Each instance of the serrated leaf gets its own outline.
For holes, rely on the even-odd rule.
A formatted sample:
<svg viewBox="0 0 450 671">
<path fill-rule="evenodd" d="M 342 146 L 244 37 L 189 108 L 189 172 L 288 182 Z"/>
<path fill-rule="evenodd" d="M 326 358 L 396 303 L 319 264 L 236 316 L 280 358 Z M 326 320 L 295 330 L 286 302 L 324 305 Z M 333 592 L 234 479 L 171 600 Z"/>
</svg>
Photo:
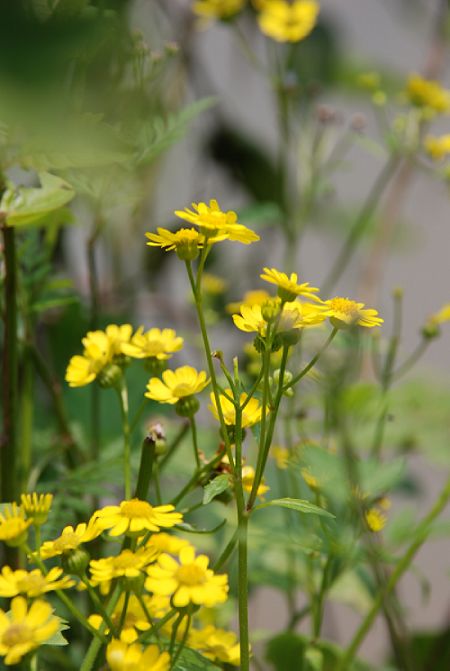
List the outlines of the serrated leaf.
<svg viewBox="0 0 450 671">
<path fill-rule="evenodd" d="M 70 184 L 60 178 L 48 173 L 40 173 L 39 178 L 42 186 L 36 188 L 18 187 L 12 186 L 5 191 L 0 206 L 0 210 L 6 214 L 6 221 L 8 226 L 16 226 L 41 225 L 49 215 L 65 205 L 74 197 L 75 193 Z"/>
<path fill-rule="evenodd" d="M 306 500 L 289 498 L 284 498 L 280 499 L 277 499 L 257 505 L 254 510 L 269 507 L 283 507 L 307 514 L 313 514 L 334 519 L 335 517 L 332 513 Z"/>
<path fill-rule="evenodd" d="M 136 164 L 143 165 L 152 162 L 157 156 L 182 137 L 186 131 L 189 123 L 202 112 L 215 104 L 216 98 L 212 97 L 208 97 L 195 102 L 187 106 L 177 114 L 170 114 L 166 118 L 158 117 L 142 128 L 138 142 L 138 151 L 136 157 Z"/>
<path fill-rule="evenodd" d="M 222 493 L 230 487 L 230 481 L 228 475 L 222 474 L 224 475 L 220 475 L 206 485 L 204 489 L 203 500 L 203 505 L 209 504 L 214 498 Z"/>
<path fill-rule="evenodd" d="M 58 646 L 65 646 L 69 644 L 66 638 L 62 635 L 62 631 L 68 630 L 70 628 L 67 622 L 61 618 L 58 618 L 60 622 L 59 630 L 52 636 L 49 640 L 45 641 L 45 645 Z"/>
</svg>

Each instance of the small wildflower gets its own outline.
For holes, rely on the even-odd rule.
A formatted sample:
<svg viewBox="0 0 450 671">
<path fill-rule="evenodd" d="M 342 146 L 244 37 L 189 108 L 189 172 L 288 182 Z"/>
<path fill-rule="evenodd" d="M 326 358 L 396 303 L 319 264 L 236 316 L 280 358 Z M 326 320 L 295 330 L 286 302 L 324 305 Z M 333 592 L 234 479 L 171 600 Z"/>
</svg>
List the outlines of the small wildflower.
<svg viewBox="0 0 450 671">
<path fill-rule="evenodd" d="M 376 508 L 370 508 L 365 514 L 365 519 L 370 531 L 375 532 L 375 533 L 381 531 L 385 527 L 387 520 L 386 516 Z"/>
<path fill-rule="evenodd" d="M 204 236 L 208 237 L 208 242 L 213 241 L 214 236 L 222 236 L 227 239 L 245 244 L 249 244 L 260 239 L 259 235 L 237 222 L 237 213 L 231 210 L 226 212 L 222 211 L 217 201 L 213 199 L 208 205 L 202 202 L 198 203 L 192 203 L 192 210 L 187 209 L 174 211 L 176 216 L 200 227 L 200 231 Z"/>
<path fill-rule="evenodd" d="M 242 467 L 242 483 L 244 490 L 250 493 L 252 490 L 255 477 L 255 469 L 251 466 L 247 465 Z M 264 478 L 262 478 L 258 487 L 257 495 L 262 498 L 266 492 L 270 490 L 270 487 L 265 484 Z"/>
<path fill-rule="evenodd" d="M 162 380 L 155 377 L 150 379 L 145 396 L 153 400 L 163 403 L 175 404 L 181 399 L 192 396 L 199 393 L 209 384 L 209 380 L 205 371 L 198 372 L 196 369 L 190 366 L 183 366 L 173 371 L 168 369 L 162 373 Z"/>
<path fill-rule="evenodd" d="M 4 663 L 8 665 L 17 664 L 28 653 L 48 641 L 58 630 L 60 626 L 59 619 L 53 615 L 52 607 L 45 600 L 37 600 L 32 603 L 29 609 L 25 597 L 17 596 L 11 601 L 11 611 L 7 613 L 0 609 L 0 656 L 4 657 Z"/>
<path fill-rule="evenodd" d="M 157 228 L 157 234 L 149 232 L 145 234 L 148 239 L 147 246 L 156 246 L 160 247 L 166 251 L 175 251 L 177 255 L 181 260 L 190 261 L 194 260 L 198 256 L 199 250 L 203 247 L 206 237 L 194 229 L 190 229 L 184 228 L 180 229 L 175 232 L 162 228 Z"/>
<path fill-rule="evenodd" d="M 182 349 L 184 341 L 182 337 L 176 335 L 176 333 L 173 329 L 165 328 L 166 329 L 152 328 L 144 333 L 144 326 L 140 326 L 129 342 L 122 349 L 123 353 L 131 357 L 140 359 L 149 358 L 155 358 L 159 360 L 166 360 L 170 358 L 172 354 Z"/>
<path fill-rule="evenodd" d="M 127 605 L 125 617 L 120 632 L 120 640 L 125 643 L 130 644 L 136 642 L 140 633 L 149 630 L 151 625 L 148 620 L 140 601 L 135 594 L 128 593 Z M 115 628 L 119 630 L 126 598 L 124 593 L 122 593 L 111 616 L 111 620 Z M 96 629 L 100 629 L 100 626 L 104 624 L 104 620 L 102 616 L 98 614 L 91 614 L 88 618 L 89 623 Z M 151 612 L 149 605 L 152 598 L 147 595 L 142 595 L 142 599 L 149 612 Z M 103 631 L 107 635 L 110 633 L 108 627 Z"/>
<path fill-rule="evenodd" d="M 146 545 L 146 548 L 151 548 L 156 550 L 158 554 L 163 552 L 175 555 L 179 554 L 182 548 L 190 546 L 190 542 L 167 533 L 162 532 L 153 534 L 152 535 Z"/>
<path fill-rule="evenodd" d="M 195 629 L 191 629 L 188 640 L 188 646 L 196 650 L 200 651 L 203 656 L 211 660 L 233 665 L 240 667 L 240 647 L 235 633 L 216 628 L 212 625 L 208 625 L 201 630 Z"/>
<path fill-rule="evenodd" d="M 78 524 L 76 528 L 70 526 L 66 526 L 59 537 L 52 541 L 47 541 L 42 544 L 39 555 L 42 559 L 46 559 L 61 555 L 69 555 L 74 551 L 78 550 L 79 546 L 96 538 L 102 533 L 102 528 L 97 525 L 94 519 L 87 524 L 83 523 Z"/>
<path fill-rule="evenodd" d="M 289 276 L 282 272 L 274 268 L 269 268 L 265 267 L 263 272 L 260 276 L 263 280 L 276 285 L 278 288 L 278 296 L 284 301 L 293 301 L 299 296 L 310 298 L 317 300 L 316 294 L 319 290 L 318 288 L 309 286 L 311 285 L 307 282 L 300 284 L 297 283 L 298 277 L 296 273 L 293 273 Z"/>
<path fill-rule="evenodd" d="M 150 503 L 135 498 L 127 501 L 123 501 L 118 505 L 107 506 L 93 514 L 93 519 L 96 525 L 102 530 L 109 530 L 110 536 L 118 536 L 123 534 L 127 534 L 131 536 L 138 536 L 143 534 L 147 531 L 158 532 L 161 527 L 170 528 L 182 522 L 182 514 L 175 511 L 174 506 L 170 504 L 153 507 Z"/>
<path fill-rule="evenodd" d="M 286 447 L 282 446 L 274 445 L 270 451 L 270 455 L 274 458 L 276 465 L 280 470 L 284 470 L 288 468 L 289 451 Z"/>
<path fill-rule="evenodd" d="M 0 513 L 0 540 L 10 546 L 15 547 L 22 545 L 26 540 L 28 532 L 28 528 L 32 523 L 32 519 L 25 519 L 25 511 L 14 502 L 13 503 L 5 506 L 2 513 Z"/>
<path fill-rule="evenodd" d="M 378 312 L 373 309 L 364 309 L 364 303 L 359 303 L 347 298 L 335 297 L 322 303 L 329 308 L 328 316 L 330 317 L 330 321 L 335 328 L 344 328 L 355 324 L 361 326 L 371 328 L 380 325 L 385 321 L 378 316 Z"/>
<path fill-rule="evenodd" d="M 242 9 L 245 4 L 246 0 L 196 0 L 193 5 L 193 12 L 199 16 L 211 19 L 227 19 L 236 14 Z"/>
<path fill-rule="evenodd" d="M 178 608 L 183 608 L 190 603 L 211 607 L 226 601 L 228 590 L 228 579 L 226 575 L 215 575 L 213 571 L 208 568 L 209 560 L 206 555 L 195 556 L 194 548 L 186 547 L 181 550 L 179 557 L 179 562 L 167 554 L 162 554 L 158 559 L 157 564 L 147 568 L 148 577 L 145 583 L 145 588 L 154 594 L 171 595 L 173 605 Z"/>
<path fill-rule="evenodd" d="M 253 397 L 247 402 L 248 396 L 244 391 L 240 396 L 240 407 L 246 404 L 242 411 L 241 424 L 242 428 L 246 428 L 254 425 L 261 421 L 262 407 L 257 399 Z M 236 410 L 234 404 L 224 395 L 220 393 L 219 398 L 225 424 L 229 426 L 235 426 L 236 422 Z M 219 416 L 215 396 L 212 392 L 210 395 L 212 405 L 208 408 L 219 422 Z M 232 391 L 228 387 L 225 391 L 228 396 L 232 397 Z"/>
<path fill-rule="evenodd" d="M 426 79 L 417 74 L 411 74 L 408 79 L 406 89 L 406 96 L 412 104 L 420 108 L 424 108 L 433 113 L 444 113 L 450 111 L 450 92 L 442 86 L 439 82 Z"/>
<path fill-rule="evenodd" d="M 245 293 L 242 301 L 230 303 L 226 307 L 227 312 L 231 314 L 238 312 L 243 305 L 248 306 L 257 305 L 261 305 L 271 296 L 268 292 L 264 290 L 253 290 Z"/>
<path fill-rule="evenodd" d="M 75 582 L 67 576 L 60 577 L 64 571 L 60 568 L 54 567 L 45 575 L 38 569 L 27 571 L 19 569 L 14 571 L 6 565 L 2 570 L 0 577 L 0 597 L 13 597 L 21 594 L 31 598 L 37 597 L 54 590 L 67 589 L 73 586 Z"/>
<path fill-rule="evenodd" d="M 110 671 L 168 671 L 170 660 L 169 652 L 164 652 L 160 653 L 158 646 L 154 645 L 150 645 L 144 650 L 139 644 L 135 643 L 130 645 L 118 639 L 114 639 L 107 645 L 106 652 L 106 658 Z"/>
<path fill-rule="evenodd" d="M 157 558 L 158 554 L 156 549 L 148 547 L 139 549 L 134 552 L 129 549 L 122 550 L 118 555 L 90 561 L 91 581 L 93 585 L 98 585 L 102 583 L 109 583 L 115 578 L 128 578 L 133 579 L 138 578 L 142 575 L 143 569 Z"/>
<path fill-rule="evenodd" d="M 21 494 L 21 504 L 27 518 L 28 519 L 32 519 L 33 524 L 40 526 L 46 522 L 52 504 L 53 498 L 53 494 L 39 494 L 35 493 L 29 494 Z"/>
<path fill-rule="evenodd" d="M 441 324 L 450 321 L 450 303 L 443 306 L 438 312 L 432 315 L 428 320 L 434 324 Z"/>
<path fill-rule="evenodd" d="M 277 322 L 277 331 L 280 332 L 317 326 L 321 324 L 326 318 L 328 313 L 326 309 L 323 305 L 303 303 L 296 301 L 284 303 L 282 312 Z M 267 330 L 267 322 L 263 317 L 261 305 L 248 306 L 242 305 L 240 311 L 240 315 L 236 314 L 232 316 L 235 326 L 240 330 L 247 332 L 255 332 L 264 338 Z"/>
<path fill-rule="evenodd" d="M 450 134 L 446 134 L 439 137 L 427 136 L 424 141 L 424 145 L 425 149 L 430 156 L 435 160 L 440 160 L 444 158 L 450 154 Z"/>
<path fill-rule="evenodd" d="M 210 273 L 203 273 L 201 283 L 201 288 L 204 293 L 211 295 L 219 295 L 225 292 L 229 284 L 222 278 L 218 276 L 214 275 Z"/>
<path fill-rule="evenodd" d="M 308 36 L 316 25 L 317 19 L 319 12 L 319 3 L 312 0 L 295 0 L 291 3 L 286 0 L 264 0 L 261 4 L 261 10 L 258 16 L 258 22 L 261 32 L 267 36 L 279 42 L 297 42 Z"/>
</svg>

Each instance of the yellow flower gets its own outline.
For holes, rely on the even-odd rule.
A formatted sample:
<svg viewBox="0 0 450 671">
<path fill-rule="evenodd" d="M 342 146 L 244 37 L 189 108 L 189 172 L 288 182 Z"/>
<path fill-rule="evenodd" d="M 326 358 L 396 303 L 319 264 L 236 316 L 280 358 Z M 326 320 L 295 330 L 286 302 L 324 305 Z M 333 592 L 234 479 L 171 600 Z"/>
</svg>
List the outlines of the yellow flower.
<svg viewBox="0 0 450 671">
<path fill-rule="evenodd" d="M 21 504 L 27 518 L 32 520 L 33 524 L 37 525 L 41 525 L 45 523 L 52 504 L 53 498 L 52 494 L 39 494 L 35 493 L 29 494 L 21 494 Z"/>
<path fill-rule="evenodd" d="M 167 328 L 162 330 L 158 328 L 152 328 L 148 331 L 144 333 L 144 328 L 142 325 L 133 336 L 128 344 L 123 345 L 123 353 L 129 356 L 139 359 L 153 357 L 159 360 L 166 360 L 170 358 L 172 354 L 182 349 L 184 341 L 182 337 L 177 336 L 175 330 Z"/>
<path fill-rule="evenodd" d="M 95 520 L 90 520 L 88 524 L 84 523 L 79 523 L 75 529 L 71 526 L 66 526 L 59 537 L 52 541 L 47 541 L 42 544 L 40 551 L 40 557 L 44 560 L 55 556 L 71 554 L 75 550 L 82 544 L 91 541 L 99 536 L 102 532 L 102 528 L 96 524 Z"/>
<path fill-rule="evenodd" d="M 273 446 L 270 451 L 271 456 L 275 459 L 276 465 L 279 469 L 284 470 L 288 468 L 289 451 L 286 447 L 280 446 Z"/>
<path fill-rule="evenodd" d="M 450 321 L 450 303 L 443 306 L 440 310 L 428 319 L 434 324 L 440 324 L 445 322 Z"/>
<path fill-rule="evenodd" d="M 386 516 L 376 508 L 370 508 L 365 514 L 365 519 L 367 524 L 369 528 L 372 532 L 379 532 L 385 527 L 387 520 Z"/>
<path fill-rule="evenodd" d="M 175 404 L 181 399 L 200 393 L 209 383 L 206 372 L 202 371 L 199 372 L 194 368 L 190 366 L 183 366 L 173 371 L 168 369 L 162 373 L 162 380 L 156 377 L 151 378 L 147 386 L 146 397 L 161 403 Z"/>
<path fill-rule="evenodd" d="M 0 513 L 0 540 L 13 547 L 18 546 L 25 542 L 27 537 L 28 528 L 32 523 L 31 519 L 26 520 L 23 508 L 18 506 L 14 501 L 13 503 L 5 506 L 2 513 Z"/>
<path fill-rule="evenodd" d="M 26 598 L 18 596 L 12 600 L 10 613 L 6 613 L 0 609 L 0 654 L 4 659 L 5 665 L 17 664 L 27 653 L 45 643 L 58 631 L 60 624 L 58 618 L 52 615 L 53 611 L 51 606 L 43 600 L 37 600 L 33 602 L 28 610 Z"/>
<path fill-rule="evenodd" d="M 314 295 L 320 290 L 315 287 L 311 287 L 308 282 L 300 284 L 297 283 L 298 277 L 296 273 L 293 273 L 289 276 L 282 272 L 281 272 L 274 268 L 269 268 L 265 267 L 263 272 L 260 276 L 263 280 L 276 285 L 278 288 L 278 294 L 283 301 L 294 301 L 297 296 L 303 296 L 308 298 L 317 300 L 317 296 Z"/>
<path fill-rule="evenodd" d="M 193 9 L 194 13 L 202 17 L 220 19 L 228 18 L 239 12 L 245 4 L 246 0 L 196 0 L 193 5 Z"/>
<path fill-rule="evenodd" d="M 161 554 L 156 565 L 150 566 L 147 570 L 148 577 L 145 583 L 145 588 L 155 594 L 172 595 L 172 602 L 175 607 L 182 608 L 190 603 L 212 607 L 227 600 L 228 580 L 227 575 L 215 575 L 212 570 L 208 568 L 209 560 L 207 556 L 203 555 L 195 556 L 194 548 L 186 547 L 181 550 L 178 562 L 168 554 Z"/>
<path fill-rule="evenodd" d="M 112 355 L 119 355 L 123 353 L 123 346 L 129 343 L 132 335 L 132 326 L 129 324 L 119 325 L 111 324 L 106 327 L 105 331 L 109 344 Z"/>
<path fill-rule="evenodd" d="M 264 290 L 253 290 L 245 293 L 242 301 L 231 303 L 226 306 L 227 312 L 231 314 L 239 311 L 242 305 L 248 306 L 257 305 L 261 305 L 271 296 L 268 292 Z"/>
<path fill-rule="evenodd" d="M 296 301 L 284 303 L 282 314 L 278 319 L 277 328 L 277 332 L 289 331 L 292 329 L 298 329 L 317 326 L 323 322 L 328 314 L 326 308 L 322 305 L 303 303 Z M 263 316 L 263 308 L 259 305 L 248 306 L 242 305 L 240 310 L 241 314 L 232 316 L 235 326 L 239 329 L 245 332 L 256 332 L 263 337 L 267 332 L 267 323 Z"/>
<path fill-rule="evenodd" d="M 266 0 L 262 4 L 260 12 L 258 16 L 258 23 L 261 30 L 265 35 L 279 42 L 297 42 L 303 39 L 309 35 L 316 24 L 320 8 L 318 2 L 311 0 L 294 0 L 291 4 L 285 0 Z"/>
<path fill-rule="evenodd" d="M 329 308 L 328 315 L 333 326 L 337 328 L 344 328 L 355 324 L 361 326 L 369 328 L 381 325 L 385 321 L 376 315 L 379 313 L 374 309 L 364 309 L 364 303 L 359 303 L 347 298 L 335 297 L 322 303 Z"/>
<path fill-rule="evenodd" d="M 159 648 L 155 645 L 148 646 L 145 650 L 138 644 L 128 645 L 121 640 L 113 639 L 108 645 L 106 649 L 106 656 L 108 667 L 111 671 L 168 671 L 170 660 L 169 652 L 164 652 L 160 653 Z"/>
<path fill-rule="evenodd" d="M 201 288 L 204 293 L 211 295 L 219 295 L 223 293 L 227 290 L 228 284 L 224 279 L 220 277 L 210 273 L 203 273 L 201 281 Z"/>
<path fill-rule="evenodd" d="M 429 136 L 425 138 L 424 143 L 425 148 L 428 154 L 435 160 L 439 160 L 445 158 L 450 152 L 450 134 L 445 134 L 445 135 L 438 137 Z"/>
<path fill-rule="evenodd" d="M 175 215 L 182 219 L 199 226 L 202 234 L 208 237 L 208 242 L 214 242 L 214 236 L 221 236 L 232 241 L 237 241 L 245 244 L 249 244 L 260 239 L 258 235 L 246 227 L 237 222 L 237 214 L 232 210 L 225 212 L 221 210 L 217 200 L 211 199 L 209 205 L 203 202 L 197 203 L 192 203 L 193 210 L 186 209 L 175 211 Z"/>
<path fill-rule="evenodd" d="M 319 482 L 317 478 L 310 472 L 309 468 L 305 467 L 301 469 L 301 474 L 306 484 L 313 490 L 317 490 L 319 487 Z"/>
<path fill-rule="evenodd" d="M 127 534 L 133 536 L 138 536 L 143 534 L 147 531 L 158 532 L 161 527 L 170 528 L 182 522 L 182 514 L 175 511 L 174 506 L 170 504 L 154 507 L 146 501 L 140 500 L 135 498 L 127 501 L 123 501 L 118 505 L 107 506 L 95 513 L 93 517 L 95 523 L 100 529 L 104 530 L 108 529 L 111 536 L 118 536 L 123 534 Z"/>
<path fill-rule="evenodd" d="M 145 235 L 151 241 L 147 242 L 147 246 L 156 246 L 160 247 L 166 251 L 175 251 L 179 258 L 183 260 L 192 260 L 197 257 L 199 249 L 204 245 L 205 239 L 204 235 L 193 229 L 182 228 L 175 232 L 162 228 L 157 228 L 157 234 L 149 232 Z"/>
<path fill-rule="evenodd" d="M 154 548 L 159 554 L 163 552 L 176 555 L 181 551 L 181 549 L 190 545 L 189 541 L 174 536 L 167 533 L 163 532 L 152 534 L 145 547 L 150 548 Z"/>
<path fill-rule="evenodd" d="M 442 113 L 450 111 L 450 91 L 442 87 L 439 82 L 425 79 L 417 74 L 411 74 L 408 79 L 406 89 L 406 94 L 410 102 L 417 107 L 424 108 L 434 113 Z"/>
<path fill-rule="evenodd" d="M 252 397 L 245 406 L 242 411 L 242 428 L 247 428 L 261 421 L 262 408 L 259 402 L 256 398 Z M 224 420 L 226 425 L 233 426 L 236 424 L 236 414 L 234 404 L 224 395 L 220 393 L 219 398 Z M 219 418 L 215 396 L 211 392 L 210 397 L 212 405 L 208 407 L 216 419 L 219 420 Z M 240 406 L 242 407 L 247 400 L 248 396 L 244 391 L 240 396 Z M 231 389 L 227 388 L 225 391 L 231 398 L 233 395 Z"/>
<path fill-rule="evenodd" d="M 125 618 L 121 626 L 122 615 L 125 603 L 125 594 L 122 593 L 111 616 L 111 620 L 115 628 L 119 629 L 121 625 L 120 636 L 120 640 L 128 644 L 134 643 L 138 639 L 140 632 L 148 631 L 151 625 L 143 608 L 138 598 L 132 593 L 129 594 Z M 104 622 L 103 616 L 97 614 L 93 614 L 89 616 L 88 621 L 94 628 L 99 629 Z M 152 598 L 147 595 L 142 595 L 142 599 L 148 611 L 153 615 L 152 609 L 150 605 Z M 107 627 L 104 632 L 107 636 L 110 633 Z"/>
<path fill-rule="evenodd" d="M 255 477 L 255 471 L 253 467 L 248 465 L 242 467 L 242 482 L 244 490 L 250 493 L 252 490 Z M 257 495 L 261 497 L 268 491 L 270 490 L 270 487 L 265 484 L 264 478 L 262 478 L 257 491 Z"/>
<path fill-rule="evenodd" d="M 113 353 L 110 340 L 104 331 L 100 331 L 88 332 L 86 337 L 81 340 L 84 346 L 84 352 L 82 356 L 76 355 L 71 358 L 67 368 L 65 378 L 71 387 L 75 387 L 84 386 L 94 381 L 100 372 L 112 359 Z"/>
<path fill-rule="evenodd" d="M 13 571 L 9 566 L 3 566 L 0 578 L 0 597 L 13 597 L 22 594 L 32 598 L 42 595 L 47 592 L 57 590 L 70 588 L 76 583 L 67 576 L 61 577 L 63 570 L 54 566 L 45 576 L 39 568 L 29 572 L 21 569 Z"/>
<path fill-rule="evenodd" d="M 149 547 L 139 549 L 134 552 L 129 549 L 122 550 L 118 555 L 90 561 L 91 581 L 93 585 L 98 585 L 102 583 L 108 583 L 106 591 L 109 591 L 109 583 L 115 578 L 138 578 L 146 566 L 156 559 L 158 552 Z"/>
<path fill-rule="evenodd" d="M 203 656 L 209 659 L 229 664 L 236 666 L 240 666 L 240 647 L 235 633 L 216 628 L 212 625 L 208 625 L 200 630 L 192 629 L 189 634 L 188 641 L 188 646 L 201 652 Z"/>
</svg>

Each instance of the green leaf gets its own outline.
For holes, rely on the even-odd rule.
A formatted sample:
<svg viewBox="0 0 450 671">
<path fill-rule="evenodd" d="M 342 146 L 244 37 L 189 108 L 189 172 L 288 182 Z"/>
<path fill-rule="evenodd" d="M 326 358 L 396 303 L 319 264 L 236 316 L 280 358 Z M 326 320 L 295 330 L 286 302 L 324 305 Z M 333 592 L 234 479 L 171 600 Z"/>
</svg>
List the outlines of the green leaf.
<svg viewBox="0 0 450 671">
<path fill-rule="evenodd" d="M 303 671 L 304 667 L 304 657 L 305 643 L 296 633 L 285 632 L 274 637 L 268 642 L 266 650 L 266 659 L 271 663 L 272 667 L 275 671 Z"/>
<path fill-rule="evenodd" d="M 61 632 L 69 629 L 69 626 L 65 620 L 61 618 L 58 618 L 60 622 L 60 628 L 50 639 L 45 642 L 45 645 L 58 646 L 64 646 L 70 644 L 67 640 L 62 634 Z"/>
<path fill-rule="evenodd" d="M 188 533 L 201 534 L 213 534 L 225 525 L 227 521 L 225 518 L 220 523 L 211 529 L 199 529 L 190 524 L 186 522 L 183 522 L 175 526 L 175 528 Z"/>
<path fill-rule="evenodd" d="M 6 214 L 6 221 L 9 226 L 41 225 L 50 214 L 67 204 L 74 197 L 75 193 L 71 186 L 64 180 L 49 173 L 41 173 L 39 176 L 42 187 L 32 188 L 10 186 L 4 194 L 0 206 L 0 210 Z"/>
<path fill-rule="evenodd" d="M 209 504 L 214 498 L 222 493 L 230 487 L 230 481 L 228 475 L 222 474 L 224 475 L 220 475 L 206 485 L 204 489 L 203 500 L 203 505 Z"/>
<path fill-rule="evenodd" d="M 291 509 L 301 513 L 318 515 L 334 519 L 335 517 L 332 513 L 306 500 L 289 498 L 284 498 L 280 499 L 275 499 L 266 503 L 262 503 L 255 507 L 255 510 L 258 509 L 275 506 Z"/>
<path fill-rule="evenodd" d="M 160 154 L 182 137 L 187 130 L 189 123 L 202 112 L 216 103 L 216 98 L 212 97 L 208 97 L 188 105 L 177 114 L 168 115 L 166 118 L 158 117 L 142 127 L 138 140 L 138 149 L 135 162 L 139 165 L 150 163 Z"/>
<path fill-rule="evenodd" d="M 186 647 L 182 652 L 174 668 L 174 671 L 216 671 L 219 667 L 212 662 L 201 655 L 197 652 Z"/>
</svg>

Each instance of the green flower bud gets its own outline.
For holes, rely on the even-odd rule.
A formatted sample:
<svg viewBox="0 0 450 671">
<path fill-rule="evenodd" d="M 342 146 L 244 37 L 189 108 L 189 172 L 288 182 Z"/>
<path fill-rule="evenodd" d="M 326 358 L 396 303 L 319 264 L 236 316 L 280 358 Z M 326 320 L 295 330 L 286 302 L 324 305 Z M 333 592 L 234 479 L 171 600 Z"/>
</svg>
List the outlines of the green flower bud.
<svg viewBox="0 0 450 671">
<path fill-rule="evenodd" d="M 120 366 L 114 363 L 107 364 L 98 374 L 97 378 L 99 385 L 103 388 L 108 388 L 115 387 L 119 386 L 122 379 L 122 370 Z"/>
<path fill-rule="evenodd" d="M 80 547 L 63 554 L 61 560 L 61 564 L 65 573 L 78 576 L 84 576 L 90 560 L 90 554 L 83 548 Z"/>
<path fill-rule="evenodd" d="M 200 406 L 199 402 L 195 396 L 187 396 L 187 397 L 179 399 L 175 405 L 175 409 L 177 414 L 182 417 L 193 417 L 197 412 Z"/>
<path fill-rule="evenodd" d="M 163 359 L 159 359 L 156 357 L 150 357 L 145 360 L 144 366 L 146 370 L 153 376 L 159 377 L 162 373 L 167 367 L 167 360 Z"/>
<path fill-rule="evenodd" d="M 264 320 L 269 323 L 275 320 L 278 316 L 280 312 L 281 302 L 278 298 L 269 298 L 262 304 L 261 309 L 261 313 Z"/>
<path fill-rule="evenodd" d="M 421 333 L 423 338 L 429 340 L 433 339 L 441 335 L 441 331 L 439 326 L 435 321 L 430 321 L 423 326 Z"/>
</svg>

